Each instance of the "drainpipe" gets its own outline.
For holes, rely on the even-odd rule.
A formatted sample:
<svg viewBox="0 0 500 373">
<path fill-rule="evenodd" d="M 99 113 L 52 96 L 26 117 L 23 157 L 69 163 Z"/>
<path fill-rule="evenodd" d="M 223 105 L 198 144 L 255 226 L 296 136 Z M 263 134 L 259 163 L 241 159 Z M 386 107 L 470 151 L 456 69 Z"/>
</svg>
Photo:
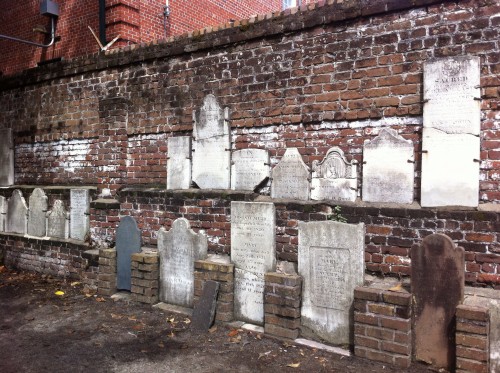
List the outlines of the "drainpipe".
<svg viewBox="0 0 500 373">
<path fill-rule="evenodd" d="M 107 44 L 106 39 L 106 18 L 105 11 L 106 13 L 105 4 L 105 0 L 99 0 L 99 38 L 101 42 L 102 46 Z"/>
</svg>

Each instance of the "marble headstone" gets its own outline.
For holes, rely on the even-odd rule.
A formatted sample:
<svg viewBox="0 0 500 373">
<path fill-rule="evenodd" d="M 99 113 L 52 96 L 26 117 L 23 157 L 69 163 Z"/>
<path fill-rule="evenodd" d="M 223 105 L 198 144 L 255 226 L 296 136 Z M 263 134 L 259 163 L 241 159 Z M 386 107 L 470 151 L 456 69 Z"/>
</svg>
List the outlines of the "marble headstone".
<svg viewBox="0 0 500 373">
<path fill-rule="evenodd" d="M 313 161 L 312 168 L 311 193 L 311 199 L 316 200 L 351 201 L 356 201 L 358 187 L 357 182 L 357 165 L 355 161 L 351 162 L 347 161 L 342 150 L 337 147 L 330 148 L 322 161 Z"/>
<path fill-rule="evenodd" d="M 219 105 L 214 95 L 210 94 L 204 98 L 203 105 L 199 111 L 193 113 L 193 119 L 194 123 L 193 132 L 194 139 L 193 143 L 192 164 L 192 180 L 202 189 L 230 189 L 230 172 L 231 152 L 230 127 L 228 122 L 229 112 L 227 108 L 223 110 Z"/>
<path fill-rule="evenodd" d="M 245 202 L 233 202 L 231 204 L 231 260 L 235 266 L 234 315 L 236 319 L 260 325 L 264 324 L 264 273 L 274 271 L 276 266 L 275 249 L 275 208 L 273 203 Z"/>
<path fill-rule="evenodd" d="M 263 149 L 242 149 L 233 152 L 232 156 L 231 179 L 231 189 L 236 190 L 247 190 L 252 191 L 270 176 L 270 160 L 268 151 Z"/>
<path fill-rule="evenodd" d="M 89 194 L 89 190 L 85 189 L 71 189 L 70 194 L 70 238 L 78 240 L 84 240 L 88 232 L 89 228 L 89 211 L 90 205 Z"/>
<path fill-rule="evenodd" d="M 477 207 L 479 198 L 480 132 L 480 58 L 471 56 L 462 56 L 428 60 L 424 65 L 424 124 L 422 144 L 422 160 L 421 205 L 425 207 L 448 206 L 462 206 Z"/>
<path fill-rule="evenodd" d="M 119 290 L 131 290 L 131 258 L 132 254 L 137 253 L 141 251 L 141 233 L 134 218 L 130 216 L 125 216 L 120 219 L 120 222 L 116 232 L 116 244 L 117 266 L 117 283 L 116 288 Z"/>
<path fill-rule="evenodd" d="M 172 227 L 168 232 L 162 227 L 158 232 L 158 247 L 160 258 L 160 301 L 170 304 L 186 307 L 193 307 L 194 289 L 194 261 L 205 259 L 207 255 L 208 245 L 208 241 L 205 233 L 195 233 L 190 227 L 189 221 L 184 218 L 178 218 L 173 222 Z"/>
<path fill-rule="evenodd" d="M 28 235 L 40 237 L 44 237 L 46 234 L 46 217 L 48 209 L 48 199 L 44 191 L 39 188 L 35 188 L 29 198 L 28 205 L 29 208 L 28 213 L 28 226 L 27 231 Z"/>
<path fill-rule="evenodd" d="M 14 184 L 14 155 L 12 133 L 12 129 L 2 129 L 0 132 L 0 137 L 2 140 L 0 143 L 0 186 L 8 186 Z"/>
<path fill-rule="evenodd" d="M 456 307 L 463 302 L 464 294 L 465 271 L 464 248 L 456 247 L 448 236 L 441 234 L 433 234 L 424 238 L 421 245 L 413 247 L 411 251 L 411 291 L 414 299 L 413 308 L 414 353 L 417 360 L 426 362 L 436 368 L 443 368 L 447 370 L 454 366 L 455 352 L 454 336 L 455 332 L 455 317 Z"/>
<path fill-rule="evenodd" d="M 59 200 L 55 200 L 52 209 L 47 214 L 47 236 L 50 237 L 66 239 L 69 237 L 69 214 L 66 210 L 63 201 Z"/>
<path fill-rule="evenodd" d="M 22 234 L 25 234 L 27 230 L 27 226 L 28 208 L 25 200 L 20 190 L 17 189 L 13 191 L 12 195 L 9 199 L 7 205 L 7 211 L 6 232 L 10 232 Z"/>
<path fill-rule="evenodd" d="M 278 198 L 302 200 L 308 200 L 310 191 L 310 182 L 309 184 L 310 173 L 309 169 L 303 161 L 298 149 L 294 148 L 288 148 L 278 164 L 272 169 L 271 198 Z"/>
<path fill-rule="evenodd" d="M 414 177 L 414 150 L 413 143 L 398 135 L 396 130 L 388 128 L 384 128 L 376 138 L 371 141 L 364 144 L 363 153 L 363 173 L 362 196 L 363 201 L 411 204 L 413 201 Z"/>
<path fill-rule="evenodd" d="M 167 189 L 189 189 L 191 184 L 191 138 L 187 136 L 180 137 L 172 137 L 168 138 L 168 149 L 167 172 Z"/>
<path fill-rule="evenodd" d="M 7 201 L 5 197 L 1 196 L 0 197 L 0 231 L 3 232 L 5 231 L 6 226 L 7 206 Z"/>
<path fill-rule="evenodd" d="M 354 288 L 363 284 L 364 274 L 364 241 L 365 235 L 364 224 L 353 225 L 334 221 L 324 222 L 299 222 L 298 239 L 298 270 L 303 279 L 303 292 L 301 314 L 301 320 L 302 326 L 308 329 L 325 341 L 335 344 L 352 344 L 352 306 L 354 299 Z"/>
</svg>

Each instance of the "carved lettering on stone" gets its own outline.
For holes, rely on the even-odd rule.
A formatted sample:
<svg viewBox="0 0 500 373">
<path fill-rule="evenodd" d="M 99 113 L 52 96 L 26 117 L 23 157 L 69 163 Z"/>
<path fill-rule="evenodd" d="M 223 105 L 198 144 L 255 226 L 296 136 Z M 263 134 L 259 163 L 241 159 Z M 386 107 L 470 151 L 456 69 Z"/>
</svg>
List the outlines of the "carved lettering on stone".
<svg viewBox="0 0 500 373">
<path fill-rule="evenodd" d="M 233 152 L 232 157 L 231 180 L 231 189 L 236 190 L 247 190 L 252 191 L 264 181 L 270 174 L 270 168 L 269 166 L 270 160 L 268 151 L 263 149 L 242 149 Z"/>
<path fill-rule="evenodd" d="M 243 202 L 231 202 L 231 260 L 235 266 L 235 295 L 234 314 L 236 319 L 262 325 L 264 321 L 264 274 L 275 270 L 276 265 L 275 252 L 275 208 L 273 203 Z"/>
<path fill-rule="evenodd" d="M 119 290 L 131 290 L 131 258 L 132 254 L 137 253 L 141 251 L 141 233 L 134 218 L 130 216 L 124 216 L 120 221 L 116 234 L 117 271 L 117 283 L 116 288 Z"/>
<path fill-rule="evenodd" d="M 10 232 L 22 234 L 25 234 L 27 230 L 27 224 L 28 208 L 25 200 L 20 190 L 17 189 L 13 191 L 12 195 L 8 200 L 6 228 L 6 232 Z"/>
<path fill-rule="evenodd" d="M 304 200 L 309 200 L 310 185 L 309 181 L 310 175 L 309 169 L 302 159 L 302 157 L 296 148 L 288 148 L 278 164 L 277 164 L 272 171 L 271 198 L 278 198 Z"/>
<path fill-rule="evenodd" d="M 43 237 L 46 235 L 46 218 L 48 207 L 48 199 L 46 195 L 43 190 L 39 188 L 35 188 L 29 198 L 28 224 L 28 228 L 27 233 L 32 236 Z"/>
<path fill-rule="evenodd" d="M 299 273 L 303 278 L 303 292 L 301 314 L 302 325 L 322 339 L 334 344 L 352 344 L 352 304 L 354 300 L 354 288 L 363 284 L 364 264 L 364 224 L 353 225 L 332 221 L 323 222 L 299 222 L 298 241 L 298 267 Z"/>
<path fill-rule="evenodd" d="M 363 178 L 362 193 L 363 201 L 374 202 L 401 203 L 409 204 L 413 202 L 414 176 L 414 147 L 412 142 L 398 135 L 396 130 L 388 128 L 384 128 L 376 138 L 364 144 L 363 153 L 364 164 L 363 165 Z"/>
<path fill-rule="evenodd" d="M 190 229 L 189 221 L 184 218 L 179 218 L 173 222 L 172 227 L 168 232 L 162 227 L 158 233 L 158 247 L 160 258 L 160 301 L 167 303 L 187 307 L 193 307 L 194 291 L 194 261 L 205 259 L 207 255 L 208 241 L 206 236 L 203 232 L 197 233 Z"/>
<path fill-rule="evenodd" d="M 191 138 L 187 136 L 180 137 L 172 137 L 168 138 L 168 149 L 167 172 L 167 189 L 189 189 L 191 184 Z"/>
<path fill-rule="evenodd" d="M 89 229 L 89 211 L 90 205 L 89 194 L 89 190 L 85 189 L 71 189 L 70 194 L 70 238 L 84 241 Z"/>
<path fill-rule="evenodd" d="M 325 157 L 321 162 L 317 161 L 313 161 L 312 168 L 311 195 L 311 199 L 316 200 L 351 201 L 355 201 L 357 194 L 357 165 L 355 161 L 351 162 L 347 161 L 342 150 L 337 147 L 330 148 Z"/>
<path fill-rule="evenodd" d="M 192 166 L 192 180 L 202 189 L 230 189 L 230 173 L 231 151 L 230 128 L 228 121 L 229 113 L 227 108 L 223 110 L 219 105 L 214 95 L 210 94 L 205 97 L 203 105 L 197 113 L 193 113 L 193 118 L 194 122 L 193 133 L 194 139 L 193 143 Z"/>
<path fill-rule="evenodd" d="M 12 133 L 12 129 L 2 129 L 0 132 L 0 137 L 2 140 L 0 143 L 0 186 L 11 186 L 14 182 L 14 154 Z"/>
<path fill-rule="evenodd" d="M 63 201 L 59 200 L 55 200 L 52 209 L 47 214 L 47 236 L 50 237 L 66 239 L 69 237 L 69 213 L 67 212 Z"/>
</svg>

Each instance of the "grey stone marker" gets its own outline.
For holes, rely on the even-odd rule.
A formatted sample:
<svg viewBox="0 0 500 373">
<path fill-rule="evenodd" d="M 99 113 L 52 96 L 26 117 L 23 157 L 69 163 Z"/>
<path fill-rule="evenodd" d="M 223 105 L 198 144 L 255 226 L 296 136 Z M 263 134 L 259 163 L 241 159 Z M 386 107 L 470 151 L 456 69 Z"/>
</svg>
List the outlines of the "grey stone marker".
<svg viewBox="0 0 500 373">
<path fill-rule="evenodd" d="M 270 159 L 268 151 L 263 149 L 242 149 L 233 152 L 232 155 L 231 180 L 231 189 L 236 190 L 245 190 L 252 191 L 270 176 Z"/>
<path fill-rule="evenodd" d="M 199 331 L 206 331 L 210 328 L 214 321 L 217 302 L 217 298 L 219 287 L 219 283 L 215 281 L 209 280 L 204 283 L 204 284 L 201 296 L 194 306 L 192 320 L 192 329 Z"/>
<path fill-rule="evenodd" d="M 191 185 L 191 137 L 185 136 L 180 137 L 172 137 L 168 138 L 167 182 L 167 189 L 189 189 Z"/>
<path fill-rule="evenodd" d="M 460 56 L 429 60 L 424 65 L 424 123 L 422 145 L 421 205 L 425 207 L 448 206 L 462 206 L 477 207 L 479 197 L 480 137 L 480 58 L 473 56 Z"/>
<path fill-rule="evenodd" d="M 5 197 L 1 196 L 0 197 L 0 230 L 1 232 L 5 232 L 6 226 L 7 206 L 7 201 Z"/>
<path fill-rule="evenodd" d="M 89 191 L 86 189 L 71 189 L 70 194 L 70 238 L 78 240 L 84 240 L 88 232 L 89 228 L 89 207 L 90 209 Z"/>
<path fill-rule="evenodd" d="M 243 202 L 231 202 L 231 260 L 235 266 L 234 315 L 236 319 L 260 325 L 264 324 L 264 277 L 265 273 L 274 271 L 276 266 L 275 251 L 275 208 L 273 203 Z"/>
<path fill-rule="evenodd" d="M 441 234 L 433 234 L 424 238 L 420 247 L 413 247 L 411 251 L 411 289 L 414 300 L 413 313 L 414 353 L 416 359 L 431 364 L 437 368 L 451 369 L 455 362 L 455 317 L 456 307 L 463 302 L 464 294 L 465 271 L 464 248 L 456 247 L 448 236 Z"/>
<path fill-rule="evenodd" d="M 333 147 L 327 151 L 325 158 L 320 162 L 314 160 L 312 166 L 311 195 L 311 199 L 316 200 L 351 201 L 356 201 L 358 187 L 357 182 L 357 165 L 355 161 L 351 162 L 347 161 L 342 150 L 337 147 Z"/>
<path fill-rule="evenodd" d="M 195 233 L 190 227 L 189 221 L 184 218 L 179 218 L 174 221 L 171 228 L 168 232 L 162 227 L 158 232 L 158 249 L 160 257 L 160 301 L 170 304 L 186 307 L 193 307 L 194 289 L 194 261 L 205 259 L 207 255 L 208 245 L 208 241 L 205 233 Z"/>
<path fill-rule="evenodd" d="M 296 148 L 288 148 L 278 164 L 272 169 L 271 198 L 277 198 L 303 200 L 309 200 L 310 184 L 310 173 L 309 169 L 302 159 L 302 157 Z"/>
<path fill-rule="evenodd" d="M 333 344 L 353 344 L 351 338 L 353 328 L 352 317 L 352 306 L 354 299 L 354 288 L 363 284 L 364 276 L 364 241 L 365 235 L 364 224 L 353 225 L 332 221 L 323 222 L 299 222 L 298 241 L 298 270 L 303 279 L 303 292 L 301 314 L 302 329 L 306 333 L 311 331 L 322 339 Z"/>
<path fill-rule="evenodd" d="M 9 199 L 7 205 L 7 211 L 6 232 L 10 232 L 22 234 L 25 234 L 27 230 L 27 224 L 28 208 L 25 200 L 20 190 L 17 189 L 13 191 L 12 195 Z"/>
<path fill-rule="evenodd" d="M 55 200 L 54 204 L 52 208 L 47 214 L 47 236 L 49 237 L 67 239 L 69 236 L 69 214 L 66 210 L 64 203 L 60 200 Z"/>
<path fill-rule="evenodd" d="M 29 198 L 28 207 L 28 226 L 27 231 L 28 235 L 40 237 L 44 237 L 46 234 L 46 225 L 47 227 L 46 217 L 48 209 L 48 199 L 44 191 L 39 188 L 35 188 Z"/>
<path fill-rule="evenodd" d="M 117 273 L 117 284 L 116 288 L 119 290 L 131 290 L 131 258 L 132 254 L 137 253 L 141 251 L 141 233 L 134 218 L 130 216 L 126 216 L 120 219 L 116 234 Z"/>
<path fill-rule="evenodd" d="M 194 120 L 193 133 L 194 139 L 193 143 L 192 166 L 192 179 L 201 189 L 230 189 L 230 181 L 231 143 L 230 139 L 229 112 L 227 108 L 223 110 L 219 105 L 214 95 L 210 94 L 204 98 L 203 105 L 199 111 L 193 113 L 193 122 Z"/>
<path fill-rule="evenodd" d="M 11 186 L 14 182 L 14 154 L 12 134 L 12 129 L 2 129 L 0 132 L 0 137 L 2 140 L 0 143 L 0 186 Z"/>
<path fill-rule="evenodd" d="M 363 201 L 411 204 L 413 201 L 414 177 L 414 147 L 412 141 L 406 140 L 402 137 L 398 135 L 396 130 L 388 128 L 384 128 L 376 138 L 364 144 L 363 153 L 363 174 L 362 197 Z"/>
</svg>

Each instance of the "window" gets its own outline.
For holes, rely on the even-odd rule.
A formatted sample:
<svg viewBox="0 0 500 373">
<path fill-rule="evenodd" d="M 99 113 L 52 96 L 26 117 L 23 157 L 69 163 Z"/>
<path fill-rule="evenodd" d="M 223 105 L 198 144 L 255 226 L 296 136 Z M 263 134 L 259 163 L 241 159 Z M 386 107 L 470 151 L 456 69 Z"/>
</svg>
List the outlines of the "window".
<svg viewBox="0 0 500 373">
<path fill-rule="evenodd" d="M 293 7 L 300 6 L 301 1 L 299 0 L 283 0 L 282 4 L 284 10 L 285 9 Z"/>
</svg>

